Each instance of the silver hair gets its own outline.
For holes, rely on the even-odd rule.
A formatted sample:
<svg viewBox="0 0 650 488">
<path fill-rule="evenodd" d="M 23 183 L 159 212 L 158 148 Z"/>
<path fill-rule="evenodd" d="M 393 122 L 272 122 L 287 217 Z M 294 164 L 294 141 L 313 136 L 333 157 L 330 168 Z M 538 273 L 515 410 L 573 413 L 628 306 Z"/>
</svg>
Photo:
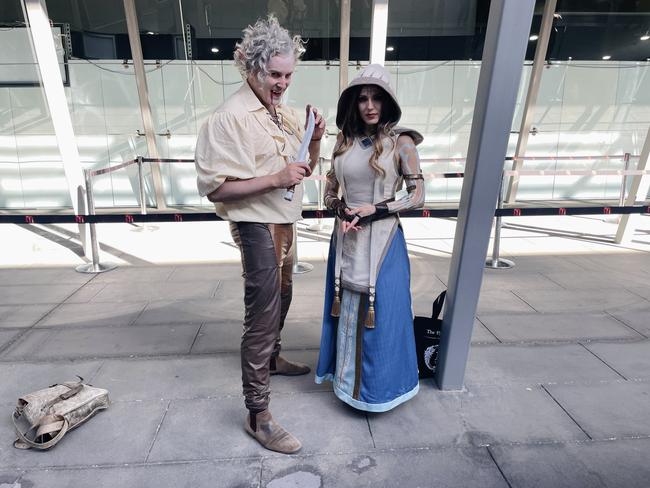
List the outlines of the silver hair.
<svg viewBox="0 0 650 488">
<path fill-rule="evenodd" d="M 235 64 L 244 78 L 255 72 L 260 78 L 267 74 L 267 64 L 272 57 L 278 55 L 293 55 L 297 62 L 305 51 L 304 42 L 299 35 L 291 36 L 287 30 L 280 25 L 276 17 L 272 14 L 266 19 L 259 19 L 253 26 L 249 25 L 243 32 L 243 36 L 240 42 L 236 44 L 234 56 Z"/>
</svg>

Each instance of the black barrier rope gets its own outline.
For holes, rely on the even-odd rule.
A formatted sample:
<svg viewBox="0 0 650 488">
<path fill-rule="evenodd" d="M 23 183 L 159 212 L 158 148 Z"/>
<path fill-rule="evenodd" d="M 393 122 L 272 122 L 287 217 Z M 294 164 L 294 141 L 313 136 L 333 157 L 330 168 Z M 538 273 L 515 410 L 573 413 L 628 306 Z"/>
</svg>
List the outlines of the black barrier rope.
<svg viewBox="0 0 650 488">
<path fill-rule="evenodd" d="M 75 223 L 79 224 L 88 223 L 130 223 L 219 221 L 223 220 L 213 212 L 195 212 L 173 213 L 166 212 L 149 214 L 129 213 L 92 215 L 53 214 L 24 215 L 26 214 L 0 215 L 0 224 L 32 224 Z M 583 207 L 549 207 L 509 208 L 495 209 L 495 216 L 509 217 L 540 216 L 634 214 L 650 214 L 650 206 L 617 206 L 607 207 L 603 206 Z M 458 216 L 459 208 L 448 208 L 446 209 L 425 209 L 400 212 L 401 217 L 447 218 Z M 317 219 L 334 217 L 333 213 L 327 210 L 306 210 L 302 212 L 303 219 Z"/>
</svg>

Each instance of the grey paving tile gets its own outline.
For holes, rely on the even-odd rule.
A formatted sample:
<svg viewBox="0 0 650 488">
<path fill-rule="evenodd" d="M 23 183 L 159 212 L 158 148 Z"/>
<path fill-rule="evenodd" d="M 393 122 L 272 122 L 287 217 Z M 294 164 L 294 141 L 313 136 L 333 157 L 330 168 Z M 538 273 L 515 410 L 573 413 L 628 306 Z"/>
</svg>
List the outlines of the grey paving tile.
<svg viewBox="0 0 650 488">
<path fill-rule="evenodd" d="M 642 298 L 628 291 L 621 289 L 605 289 L 560 291 L 542 290 L 534 291 L 520 290 L 515 293 L 537 311 L 545 313 L 574 312 L 600 312 L 615 307 L 629 306 L 643 302 Z"/>
<path fill-rule="evenodd" d="M 29 331 L 3 354 L 1 358 L 43 359 L 123 356 L 131 355 L 188 354 L 198 330 L 199 325 L 162 325 L 160 326 L 142 326 L 77 329 L 70 328 L 60 329 L 34 329 Z"/>
<path fill-rule="evenodd" d="M 56 304 L 49 304 L 47 305 L 20 305 L 0 306 L 0 328 L 9 327 L 28 327 L 33 325 L 38 321 L 46 314 L 56 306 Z"/>
<path fill-rule="evenodd" d="M 213 296 L 218 284 L 211 282 L 177 282 L 131 283 L 116 283 L 110 282 L 92 298 L 92 302 L 102 301 L 106 302 L 121 301 L 141 301 L 164 300 L 179 300 L 209 298 Z"/>
<path fill-rule="evenodd" d="M 509 270 L 485 268 L 482 281 L 482 291 L 495 290 L 518 290 L 522 289 L 531 290 L 545 289 L 556 290 L 561 289 L 561 287 L 542 273 L 534 272 L 520 272 L 516 267 Z"/>
<path fill-rule="evenodd" d="M 120 283 L 145 282 L 157 283 L 168 280 L 175 268 L 170 266 L 157 266 L 121 266 L 109 272 L 98 274 L 93 281 L 96 283 Z"/>
<path fill-rule="evenodd" d="M 640 303 L 639 305 L 621 308 L 611 308 L 606 311 L 608 313 L 625 324 L 633 328 L 637 331 L 646 336 L 650 336 L 650 303 Z"/>
<path fill-rule="evenodd" d="M 557 344 L 553 345 L 484 345 L 471 348 L 466 371 L 466 385 L 494 385 L 518 383 L 531 385 L 541 383 L 573 381 L 600 381 L 622 379 L 619 375 L 583 347 L 576 344 Z"/>
<path fill-rule="evenodd" d="M 22 332 L 24 332 L 20 329 L 0 329 L 0 350 L 4 347 L 9 343 Z"/>
<path fill-rule="evenodd" d="M 81 285 L 75 284 L 58 284 L 57 286 L 43 285 L 6 285 L 0 286 L 0 305 L 22 305 L 45 304 L 56 304 L 61 302 L 74 293 Z"/>
<path fill-rule="evenodd" d="M 163 423 L 149 458 L 150 462 L 155 461 L 213 458 L 226 458 L 265 455 L 269 453 L 246 433 L 243 426 L 245 411 L 242 397 L 237 397 L 187 401 L 173 401 Z M 339 449 L 369 449 L 372 444 L 365 417 L 357 412 L 341 408 L 332 398 L 322 392 L 297 395 L 273 395 L 270 407 L 277 421 L 300 439 L 303 444 L 301 453 L 330 452 Z M 314 427 L 316 417 L 318 428 Z"/>
<path fill-rule="evenodd" d="M 391 411 L 383 414 L 369 415 L 369 421 L 376 447 L 382 449 L 405 447 L 470 445 L 479 446 L 496 443 L 521 442 L 525 443 L 568 440 L 583 440 L 587 437 L 550 397 L 538 387 L 472 387 L 469 391 L 453 392 L 436 390 L 429 381 L 421 381 L 419 394 L 411 400 Z"/>
<path fill-rule="evenodd" d="M 622 381 L 608 383 L 585 385 L 550 385 L 546 387 L 553 396 L 562 406 L 591 437 L 597 439 L 604 439 L 612 437 L 650 435 L 650 383 L 644 382 L 629 382 Z"/>
<path fill-rule="evenodd" d="M 44 267 L 32 268 L 6 268 L 0 269 L 0 283 L 15 285 L 47 285 L 52 284 L 56 285 L 65 284 L 76 284 L 80 285 L 93 279 L 93 275 L 80 273 L 76 272 L 73 266 L 65 267 L 48 268 Z"/>
<path fill-rule="evenodd" d="M 303 443 L 301 454 L 367 450 L 373 448 L 373 443 L 365 414 L 350 407 L 338 400 L 333 393 L 325 392 L 286 395 L 276 394 L 272 396 L 270 408 L 285 427 Z"/>
<path fill-rule="evenodd" d="M 94 384 L 109 389 L 113 399 L 123 401 L 195 398 L 221 395 L 237 395 L 241 393 L 241 370 L 239 354 L 222 354 L 216 357 L 202 357 L 129 360 L 131 359 L 107 360 L 94 380 Z"/>
<path fill-rule="evenodd" d="M 224 320 L 219 322 L 206 323 L 201 326 L 191 350 L 191 354 L 200 354 L 220 352 L 236 352 L 240 350 L 243 321 L 228 320 Z"/>
<path fill-rule="evenodd" d="M 636 274 L 646 272 L 650 272 L 650 266 L 647 253 L 626 253 L 622 254 L 608 253 L 607 254 L 600 253 L 596 254 L 583 254 L 567 256 L 568 260 L 575 263 L 585 269 L 599 271 L 603 272 L 628 273 Z"/>
<path fill-rule="evenodd" d="M 477 309 L 477 315 L 486 312 L 530 312 L 534 310 L 528 303 L 511 291 L 501 290 L 485 290 L 480 293 Z"/>
<path fill-rule="evenodd" d="M 626 289 L 650 302 L 650 286 L 645 285 L 647 286 L 626 286 Z"/>
<path fill-rule="evenodd" d="M 244 430 L 243 424 L 245 413 L 243 398 L 238 396 L 225 398 L 172 401 L 151 451 L 148 462 L 241 457 L 258 455 L 262 452 L 257 447 L 256 443 Z"/>
<path fill-rule="evenodd" d="M 619 375 L 579 344 L 527 345 L 509 345 L 488 345 L 476 346 L 471 349 L 466 372 L 466 383 L 477 385 L 497 385 L 505 383 L 530 384 L 576 381 L 601 381 L 622 379 Z"/>
<path fill-rule="evenodd" d="M 86 303 L 93 299 L 98 293 L 106 287 L 106 283 L 97 283 L 91 282 L 84 285 L 75 292 L 75 293 L 65 300 L 65 303 Z"/>
<path fill-rule="evenodd" d="M 506 256 L 515 262 L 515 268 L 516 272 L 539 272 L 543 270 L 551 270 L 571 272 L 576 271 L 584 271 L 585 267 L 571 258 L 573 256 L 559 256 L 555 255 L 537 256 L 516 256 Z"/>
<path fill-rule="evenodd" d="M 239 351 L 240 348 L 243 320 L 226 320 L 208 323 L 202 326 L 192 349 L 192 353 L 202 353 L 228 351 Z M 299 349 L 317 349 L 320 344 L 320 338 L 321 326 L 320 322 L 305 323 L 301 321 L 294 321 L 288 317 L 282 333 L 282 348 L 287 351 Z"/>
<path fill-rule="evenodd" d="M 480 344 L 497 343 L 500 341 L 477 319 L 475 319 L 472 334 L 471 342 L 474 344 Z"/>
<path fill-rule="evenodd" d="M 650 477 L 650 468 L 648 462 L 648 451 L 650 447 L 650 439 L 635 439 L 528 446 L 524 445 L 512 446 L 494 446 L 490 448 L 496 461 L 513 488 L 647 488 Z"/>
<path fill-rule="evenodd" d="M 136 325 L 182 323 L 193 323 L 200 324 L 206 322 L 220 320 L 243 323 L 244 312 L 243 299 L 227 298 L 206 298 L 199 300 L 158 300 L 149 302 L 142 313 L 135 322 Z"/>
<path fill-rule="evenodd" d="M 638 342 L 622 343 L 594 343 L 586 344 L 586 347 L 613 368 L 628 379 L 639 379 L 650 378 L 650 339 Z"/>
<path fill-rule="evenodd" d="M 23 471 L 13 470 L 5 470 L 3 468 L 0 472 L 0 487 L 7 488 L 20 488 L 20 484 L 16 482 L 18 482 L 23 474 Z"/>
<path fill-rule="evenodd" d="M 90 327 L 97 326 L 124 326 L 132 324 L 145 307 L 146 302 L 94 302 L 92 303 L 65 303 L 61 305 L 48 315 L 45 319 L 38 323 L 37 327 L 77 327 L 86 326 Z"/>
<path fill-rule="evenodd" d="M 292 487 L 311 488 L 330 487 L 412 487 L 469 488 L 506 487 L 508 486 L 485 448 L 411 450 L 338 455 L 330 454 L 308 457 L 295 456 L 263 459 L 262 486 L 269 488 Z"/>
<path fill-rule="evenodd" d="M 83 469 L 28 471 L 20 480 L 23 487 L 44 488 L 67 488 L 72 486 L 102 488 L 113 488 L 117 486 L 130 487 L 189 488 L 258 488 L 260 479 L 261 460 L 255 459 L 246 460 L 210 461 L 161 465 L 145 465 L 121 467 L 91 467 Z"/>
<path fill-rule="evenodd" d="M 292 361 L 297 361 L 306 364 L 311 368 L 311 372 L 307 374 L 299 376 L 285 376 L 277 375 L 271 376 L 271 391 L 274 393 L 303 393 L 315 391 L 323 391 L 328 392 L 332 391 L 332 386 L 330 382 L 325 382 L 321 384 L 316 384 L 314 380 L 315 370 L 318 358 L 318 350 L 312 349 L 313 350 L 293 351 L 284 351 L 281 355 Z"/>
<path fill-rule="evenodd" d="M 185 266 L 176 267 L 172 273 L 168 278 L 168 281 L 178 282 L 185 281 L 211 281 L 216 282 L 222 280 L 233 280 L 237 281 L 241 280 L 242 270 L 241 264 L 228 264 L 221 263 L 217 264 L 213 264 Z"/>
<path fill-rule="evenodd" d="M 543 274 L 566 289 L 575 290 L 604 288 L 603 289 L 631 287 L 629 286 L 637 287 L 650 286 L 650 278 L 647 274 L 635 273 L 626 273 L 610 270 L 588 270 L 590 271 L 558 272 L 550 272 L 544 271 Z"/>
<path fill-rule="evenodd" d="M 483 313 L 478 316 L 481 322 L 487 326 L 489 330 L 504 342 L 533 341 L 554 341 L 590 339 L 612 339 L 617 338 L 626 339 L 641 338 L 639 334 L 607 314 L 602 312 L 592 313 L 532 313 Z"/>
<path fill-rule="evenodd" d="M 0 404 L 6 404 L 15 405 L 18 398 L 22 395 L 45 388 L 53 384 L 76 380 L 77 375 L 92 383 L 94 375 L 101 365 L 101 361 L 65 361 L 67 362 L 33 363 L 0 363 L 0 376 L 2 380 L 0 384 Z M 104 386 L 96 382 L 97 386 Z"/>
<path fill-rule="evenodd" d="M 54 449 L 39 452 L 15 449 L 12 444 L 14 430 L 8 415 L 0 420 L 0 438 L 6 440 L 0 444 L 0 465 L 7 467 L 17 467 L 26 468 L 42 466 L 57 466 L 132 463 L 144 462 L 146 456 L 166 407 L 167 402 L 135 402 L 131 403 L 114 403 L 106 410 L 102 411 L 83 425 L 67 434 L 63 440 Z"/>
</svg>

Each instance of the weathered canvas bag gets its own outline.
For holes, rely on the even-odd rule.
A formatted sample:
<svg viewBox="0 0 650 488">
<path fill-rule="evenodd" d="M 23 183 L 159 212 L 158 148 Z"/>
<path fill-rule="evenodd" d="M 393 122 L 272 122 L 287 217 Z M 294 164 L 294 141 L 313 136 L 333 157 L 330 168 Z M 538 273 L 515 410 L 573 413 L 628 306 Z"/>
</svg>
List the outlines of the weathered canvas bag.
<svg viewBox="0 0 650 488">
<path fill-rule="evenodd" d="M 83 383 L 83 378 L 79 377 L 79 381 L 56 384 L 47 388 L 25 395 L 18 399 L 17 405 L 12 418 L 18 439 L 14 443 L 14 447 L 21 449 L 28 449 L 32 448 L 44 450 L 52 447 L 58 443 L 67 432 L 82 424 L 97 412 L 108 407 L 109 403 L 108 391 Z M 17 423 L 22 419 L 30 425 L 29 429 L 23 433 Z M 28 437 L 32 431 L 35 431 L 32 438 Z"/>
</svg>

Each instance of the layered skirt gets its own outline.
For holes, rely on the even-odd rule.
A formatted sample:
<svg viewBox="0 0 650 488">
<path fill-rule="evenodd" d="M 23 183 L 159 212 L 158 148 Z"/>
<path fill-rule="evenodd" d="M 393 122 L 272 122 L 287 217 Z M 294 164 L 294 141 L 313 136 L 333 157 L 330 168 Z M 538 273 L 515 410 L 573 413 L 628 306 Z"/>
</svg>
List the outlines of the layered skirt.
<svg viewBox="0 0 650 488">
<path fill-rule="evenodd" d="M 347 289 L 342 289 L 340 318 L 332 317 L 331 310 L 334 294 L 334 264 L 336 252 L 333 238 L 329 253 L 320 351 L 315 380 L 318 384 L 326 380 L 332 381 L 334 392 L 339 399 L 358 409 L 373 412 L 381 412 L 389 410 L 413 397 L 418 391 L 419 386 L 410 291 L 410 269 L 406 244 L 400 227 L 393 236 L 377 276 L 375 308 L 375 328 L 368 328 L 363 324 L 368 308 L 368 295 Z"/>
</svg>

